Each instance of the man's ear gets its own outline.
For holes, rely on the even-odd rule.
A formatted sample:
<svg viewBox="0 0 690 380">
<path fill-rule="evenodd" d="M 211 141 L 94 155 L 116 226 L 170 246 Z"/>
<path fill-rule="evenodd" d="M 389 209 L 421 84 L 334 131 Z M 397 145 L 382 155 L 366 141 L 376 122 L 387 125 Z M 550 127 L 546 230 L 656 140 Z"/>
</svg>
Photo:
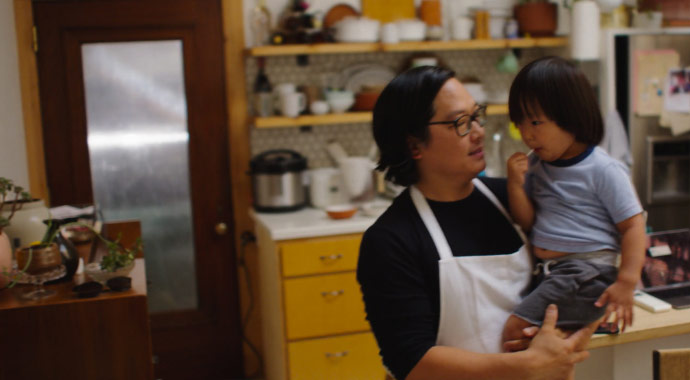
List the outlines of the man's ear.
<svg viewBox="0 0 690 380">
<path fill-rule="evenodd" d="M 411 156 L 414 159 L 419 159 L 423 156 L 422 155 L 420 147 L 422 143 L 418 138 L 412 136 L 408 136 L 407 138 L 407 142 L 409 150 L 410 150 Z"/>
</svg>

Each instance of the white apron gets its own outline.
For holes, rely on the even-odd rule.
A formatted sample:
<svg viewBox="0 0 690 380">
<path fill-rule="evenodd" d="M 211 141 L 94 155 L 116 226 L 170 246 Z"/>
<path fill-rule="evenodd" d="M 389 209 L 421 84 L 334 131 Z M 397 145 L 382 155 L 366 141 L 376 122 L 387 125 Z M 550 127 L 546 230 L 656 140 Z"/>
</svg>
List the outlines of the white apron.
<svg viewBox="0 0 690 380">
<path fill-rule="evenodd" d="M 533 262 L 525 244 L 515 253 L 499 255 L 482 255 L 481 251 L 472 256 L 454 257 L 446 239 L 426 199 L 416 187 L 412 185 L 411 194 L 413 202 L 432 238 L 440 257 L 439 264 L 440 296 L 440 316 L 437 345 L 450 346 L 480 353 L 497 353 L 502 351 L 501 335 L 505 323 L 514 308 L 521 300 L 521 295 L 529 285 Z M 516 229 L 524 244 L 526 240 L 520 228 L 514 224 L 503 206 L 495 196 L 481 181 L 474 179 L 473 183 L 501 212 Z M 502 239 L 500 235 L 491 238 Z M 492 231 L 486 231 L 490 236 Z"/>
</svg>

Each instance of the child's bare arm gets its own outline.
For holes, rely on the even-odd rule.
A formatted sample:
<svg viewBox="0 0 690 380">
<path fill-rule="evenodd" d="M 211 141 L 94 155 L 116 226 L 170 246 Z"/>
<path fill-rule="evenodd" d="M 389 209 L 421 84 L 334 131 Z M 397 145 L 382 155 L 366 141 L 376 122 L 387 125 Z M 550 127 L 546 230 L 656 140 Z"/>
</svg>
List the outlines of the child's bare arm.
<svg viewBox="0 0 690 380">
<path fill-rule="evenodd" d="M 631 325 L 633 321 L 632 309 L 633 307 L 633 295 L 635 287 L 640 278 L 642 269 L 644 262 L 646 242 L 645 237 L 645 223 L 641 213 L 616 224 L 621 237 L 621 264 L 616 282 L 607 288 L 600 298 L 596 301 L 595 305 L 600 307 L 608 303 L 604 320 L 607 320 L 612 312 L 616 312 L 616 317 L 615 322 L 622 321 L 622 330 Z"/>
<path fill-rule="evenodd" d="M 528 158 L 526 154 L 519 152 L 512 155 L 507 162 L 507 186 L 511 215 L 515 222 L 519 224 L 525 233 L 530 231 L 534 222 L 534 206 L 524 190 L 525 178 L 525 174 L 528 168 Z"/>
</svg>

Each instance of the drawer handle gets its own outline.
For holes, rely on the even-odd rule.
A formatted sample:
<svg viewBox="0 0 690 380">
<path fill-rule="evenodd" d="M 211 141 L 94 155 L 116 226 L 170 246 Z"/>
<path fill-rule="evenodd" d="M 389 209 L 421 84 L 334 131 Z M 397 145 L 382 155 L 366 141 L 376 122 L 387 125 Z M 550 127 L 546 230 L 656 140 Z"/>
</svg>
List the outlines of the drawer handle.
<svg viewBox="0 0 690 380">
<path fill-rule="evenodd" d="M 344 294 L 344 290 L 342 289 L 338 290 L 330 291 L 325 291 L 321 292 L 322 297 L 326 297 L 330 296 L 335 297 Z"/>
<path fill-rule="evenodd" d="M 331 255 L 324 255 L 320 256 L 320 260 L 324 261 L 329 260 L 337 260 L 342 258 L 344 256 L 341 254 L 335 254 Z"/>
<path fill-rule="evenodd" d="M 328 358 L 339 358 L 347 356 L 349 353 L 350 352 L 346 350 L 346 351 L 337 352 L 335 353 L 326 352 L 325 355 Z"/>
</svg>

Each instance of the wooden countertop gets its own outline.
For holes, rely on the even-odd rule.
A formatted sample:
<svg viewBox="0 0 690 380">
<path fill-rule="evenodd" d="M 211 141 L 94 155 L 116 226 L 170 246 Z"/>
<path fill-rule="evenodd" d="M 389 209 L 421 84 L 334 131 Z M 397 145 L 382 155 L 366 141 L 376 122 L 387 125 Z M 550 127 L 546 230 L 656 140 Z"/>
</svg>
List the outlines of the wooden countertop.
<svg viewBox="0 0 690 380">
<path fill-rule="evenodd" d="M 617 335 L 597 334 L 593 336 L 588 347 L 590 349 L 611 346 L 621 344 L 690 333 L 690 309 L 673 309 L 667 312 L 653 313 L 635 306 L 634 309 L 633 325 L 623 333 Z"/>
<path fill-rule="evenodd" d="M 49 285 L 45 288 L 56 291 L 56 295 L 40 300 L 28 300 L 21 298 L 24 293 L 33 289 L 33 285 L 19 284 L 12 288 L 0 292 L 0 311 L 5 310 L 28 307 L 33 307 L 71 303 L 86 302 L 98 300 L 143 296 L 147 296 L 146 286 L 145 265 L 144 258 L 135 259 L 135 265 L 129 276 L 132 278 L 132 288 L 127 291 L 118 292 L 112 291 L 102 292 L 99 296 L 92 298 L 77 298 L 76 294 L 72 290 L 73 287 L 87 281 L 91 281 L 83 274 L 79 274 L 75 275 L 72 281 Z"/>
</svg>

